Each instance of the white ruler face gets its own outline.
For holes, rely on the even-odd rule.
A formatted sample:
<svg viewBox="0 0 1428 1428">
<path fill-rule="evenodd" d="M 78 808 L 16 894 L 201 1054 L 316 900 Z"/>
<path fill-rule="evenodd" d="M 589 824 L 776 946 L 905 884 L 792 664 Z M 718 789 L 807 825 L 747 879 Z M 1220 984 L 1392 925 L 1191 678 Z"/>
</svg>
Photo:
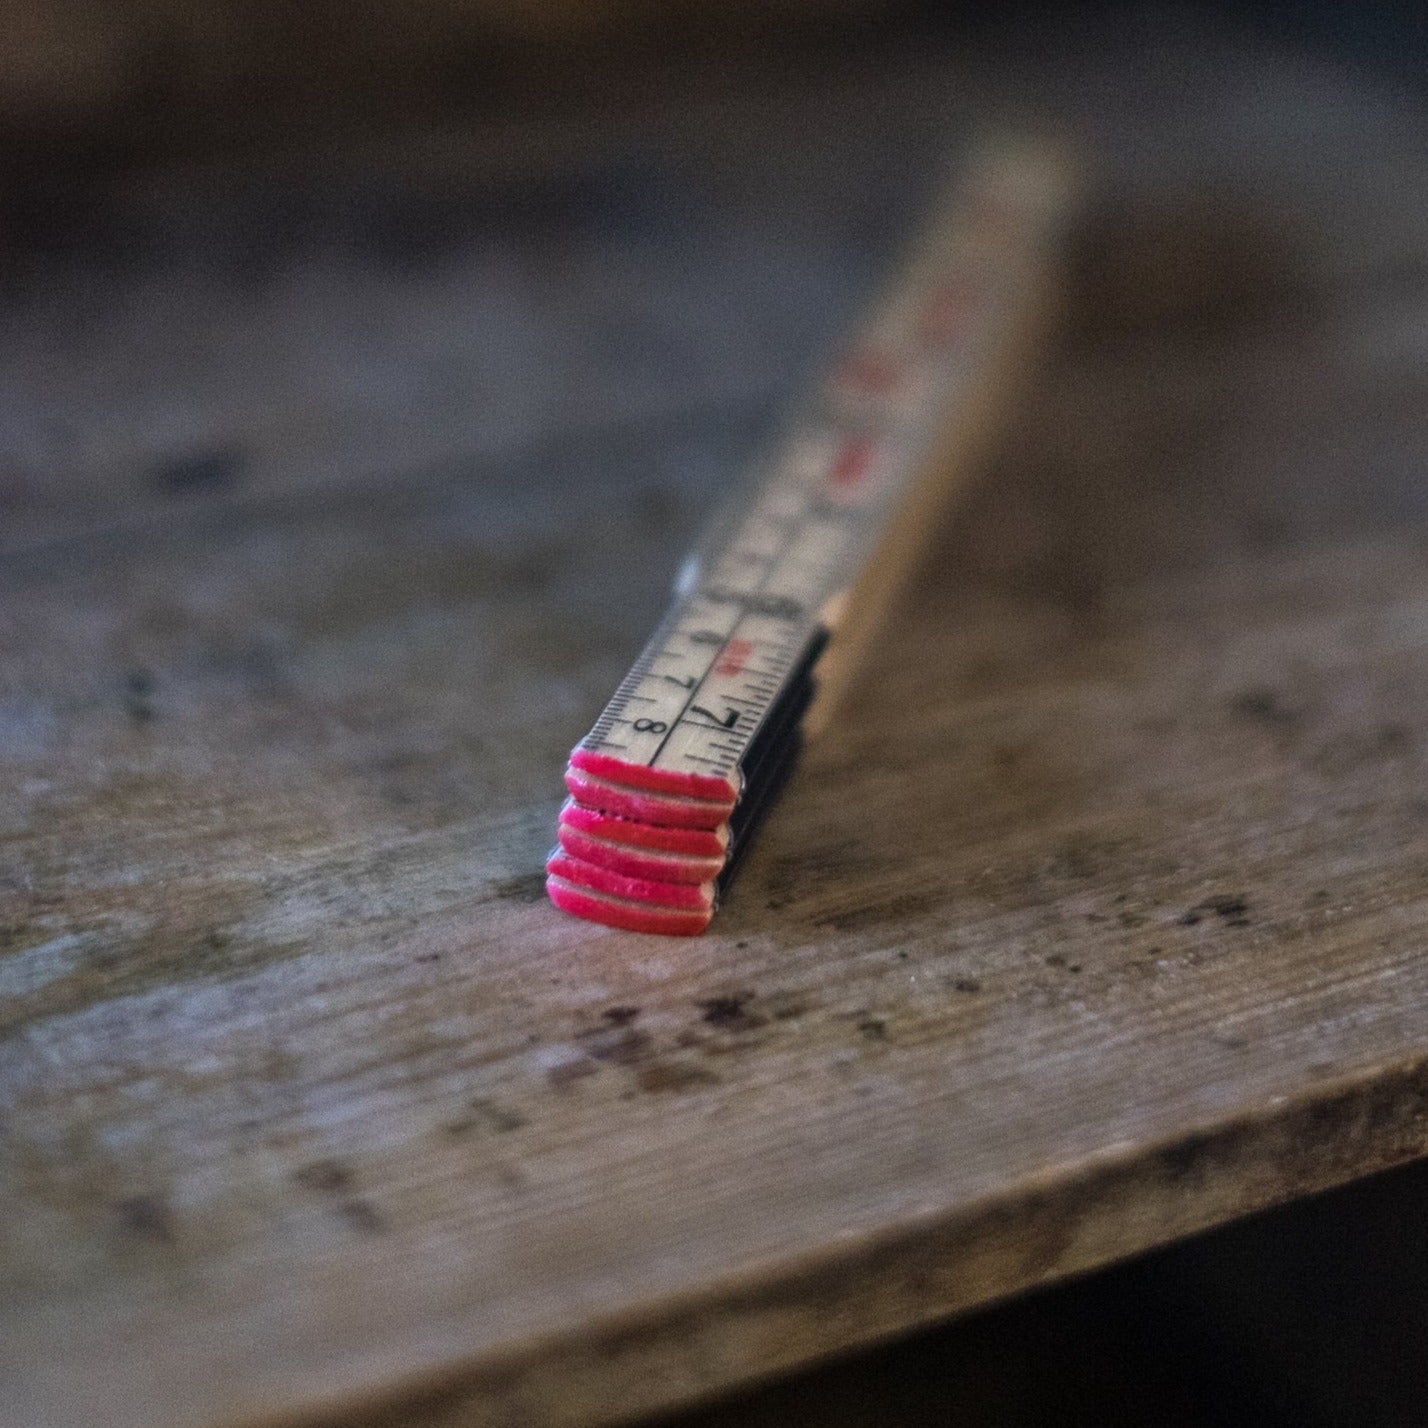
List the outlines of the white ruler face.
<svg viewBox="0 0 1428 1428">
<path fill-rule="evenodd" d="M 836 631 L 842 596 L 852 588 L 889 515 L 925 463 L 930 448 L 1017 310 L 1029 268 L 1043 259 L 1048 226 L 1060 211 L 1060 189 L 1041 154 L 1008 147 L 985 153 L 958 187 L 914 254 L 741 496 L 741 516 L 721 523 L 722 541 L 687 563 L 676 586 L 676 603 L 581 746 L 647 767 L 734 778 L 756 734 L 819 631 Z"/>
</svg>

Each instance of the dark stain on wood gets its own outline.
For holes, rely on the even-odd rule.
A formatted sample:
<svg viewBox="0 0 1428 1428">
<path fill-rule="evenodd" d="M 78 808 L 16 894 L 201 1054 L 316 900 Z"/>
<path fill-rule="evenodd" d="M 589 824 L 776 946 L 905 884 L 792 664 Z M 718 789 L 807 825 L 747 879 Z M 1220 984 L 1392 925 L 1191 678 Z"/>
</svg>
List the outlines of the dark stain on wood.
<svg viewBox="0 0 1428 1428">
<path fill-rule="evenodd" d="M 147 472 L 146 481 L 154 489 L 167 495 L 176 495 L 199 491 L 225 490 L 234 487 L 239 481 L 246 458 L 241 447 L 230 445 L 195 450 L 157 462 Z"/>
<path fill-rule="evenodd" d="M 753 999 L 750 993 L 723 996 L 702 1000 L 696 1003 L 701 1013 L 701 1021 L 721 1031 L 742 1032 L 753 1030 L 764 1025 L 767 1020 L 764 1016 L 749 1009 L 749 1004 Z"/>
<path fill-rule="evenodd" d="M 291 1173 L 294 1182 L 322 1198 L 341 1219 L 353 1229 L 364 1235 L 384 1235 L 390 1229 L 386 1217 L 368 1198 L 354 1194 L 357 1182 L 356 1172 L 351 1166 L 338 1159 L 328 1158 L 304 1165 Z"/>
<path fill-rule="evenodd" d="M 348 1193 L 355 1183 L 355 1174 L 350 1166 L 337 1159 L 325 1159 L 307 1164 L 294 1171 L 292 1175 L 293 1180 L 304 1188 L 323 1195 L 335 1195 Z"/>
<path fill-rule="evenodd" d="M 937 889 L 898 888 L 866 891 L 854 902 L 834 901 L 831 907 L 809 909 L 808 920 L 816 925 L 839 931 L 864 931 L 885 925 L 905 925 L 922 917 L 938 906 L 941 896 Z"/>
<path fill-rule="evenodd" d="M 389 1232 L 390 1227 L 386 1217 L 373 1203 L 365 1199 L 347 1199 L 339 1202 L 337 1208 L 342 1217 L 358 1232 L 365 1235 L 383 1235 Z"/>
<path fill-rule="evenodd" d="M 148 1193 L 125 1197 L 116 1202 L 114 1208 L 124 1233 L 136 1239 L 161 1244 L 172 1244 L 177 1237 L 175 1218 L 167 1200 L 160 1194 Z"/>
<path fill-rule="evenodd" d="M 654 1044 L 649 1034 L 627 1024 L 595 1027 L 577 1033 L 577 1040 L 584 1053 L 594 1060 L 614 1065 L 626 1066 L 650 1056 Z"/>
<path fill-rule="evenodd" d="M 1231 700 L 1230 706 L 1234 713 L 1246 719 L 1281 728 L 1291 728 L 1299 722 L 1300 712 L 1286 704 L 1280 694 L 1270 688 L 1256 688 L 1241 692 Z"/>
<path fill-rule="evenodd" d="M 1212 915 L 1220 919 L 1227 927 L 1242 928 L 1250 926 L 1249 910 L 1251 905 L 1243 895 L 1233 894 L 1219 894 L 1199 902 L 1176 919 L 1179 925 L 1187 927 L 1196 926 Z"/>
<path fill-rule="evenodd" d="M 137 724 L 147 723 L 155 716 L 154 696 L 158 685 L 152 671 L 136 668 L 125 675 L 123 683 L 123 700 L 125 712 Z"/>
<path fill-rule="evenodd" d="M 659 1094 L 683 1094 L 711 1088 L 720 1084 L 720 1078 L 706 1068 L 675 1060 L 656 1060 L 639 1067 L 636 1072 L 636 1082 L 641 1091 Z"/>
</svg>

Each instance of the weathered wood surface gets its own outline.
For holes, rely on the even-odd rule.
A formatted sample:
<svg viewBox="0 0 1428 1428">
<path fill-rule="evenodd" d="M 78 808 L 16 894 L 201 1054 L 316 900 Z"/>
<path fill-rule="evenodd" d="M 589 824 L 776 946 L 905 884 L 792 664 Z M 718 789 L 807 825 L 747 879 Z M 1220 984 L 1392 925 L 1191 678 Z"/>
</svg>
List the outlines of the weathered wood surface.
<svg viewBox="0 0 1428 1428">
<path fill-rule="evenodd" d="M 160 176 L 112 195 L 74 251 L 10 265 L 4 395 L 3 663 L 0 1422 L 206 1425 L 318 1419 L 491 1424 L 603 1422 L 672 1403 L 1112 1259 L 1428 1148 L 1428 741 L 1424 115 L 1405 100 L 1299 58 L 1200 40 L 1133 68 L 1121 57 L 891 62 L 858 77 L 691 102 L 685 118 L 542 136 L 528 181 L 476 139 L 429 145 L 410 181 L 396 162 L 251 178 L 247 197 L 210 172 Z M 1104 162 L 1061 341 L 972 505 L 945 533 L 863 689 L 793 783 L 710 936 L 681 944 L 618 935 L 558 916 L 540 896 L 563 759 L 643 637 L 695 522 L 865 279 L 915 191 L 909 159 L 932 151 L 944 102 L 998 92 L 1077 130 Z"/>
</svg>

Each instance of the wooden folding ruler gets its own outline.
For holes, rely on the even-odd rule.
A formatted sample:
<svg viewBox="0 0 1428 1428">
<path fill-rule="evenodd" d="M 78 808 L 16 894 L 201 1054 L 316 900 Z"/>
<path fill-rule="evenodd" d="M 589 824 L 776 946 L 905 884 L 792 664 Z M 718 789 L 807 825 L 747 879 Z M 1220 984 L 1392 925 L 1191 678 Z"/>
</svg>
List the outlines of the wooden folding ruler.
<svg viewBox="0 0 1428 1428">
<path fill-rule="evenodd" d="M 787 777 L 810 726 L 823 724 L 950 496 L 972 471 L 1013 375 L 1044 323 L 1051 272 L 1072 194 L 1068 170 L 1059 154 L 1036 142 L 1002 137 L 977 146 L 936 208 L 931 220 L 847 344 L 783 429 L 783 435 L 677 577 L 673 605 L 592 729 L 570 756 L 556 848 L 547 862 L 548 895 L 566 912 L 629 930 L 693 934 L 705 929 L 739 854 Z"/>
</svg>

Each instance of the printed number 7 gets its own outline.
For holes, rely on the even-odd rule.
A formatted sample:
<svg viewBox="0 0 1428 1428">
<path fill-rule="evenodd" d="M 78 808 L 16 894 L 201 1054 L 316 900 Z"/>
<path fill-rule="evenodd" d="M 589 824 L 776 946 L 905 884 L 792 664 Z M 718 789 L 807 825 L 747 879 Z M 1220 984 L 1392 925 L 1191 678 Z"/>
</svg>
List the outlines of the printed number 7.
<svg viewBox="0 0 1428 1428">
<path fill-rule="evenodd" d="M 702 716 L 715 725 L 727 729 L 732 729 L 737 722 L 738 714 L 736 710 L 729 710 L 723 719 L 718 718 L 709 710 L 701 706 L 691 706 L 690 712 Z"/>
</svg>

